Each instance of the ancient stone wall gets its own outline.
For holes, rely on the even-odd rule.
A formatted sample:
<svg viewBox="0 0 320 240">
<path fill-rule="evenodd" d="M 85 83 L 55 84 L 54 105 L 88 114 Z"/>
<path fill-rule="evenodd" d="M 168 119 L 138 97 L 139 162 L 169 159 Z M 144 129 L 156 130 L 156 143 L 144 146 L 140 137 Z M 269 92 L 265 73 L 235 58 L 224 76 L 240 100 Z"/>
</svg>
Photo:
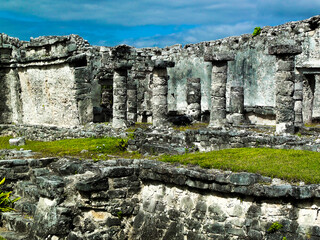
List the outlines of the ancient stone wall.
<svg viewBox="0 0 320 240">
<path fill-rule="evenodd" d="M 212 63 L 204 61 L 205 52 L 215 54 L 228 53 L 234 55 L 233 61 L 228 61 L 226 93 L 226 114 L 233 113 L 230 104 L 232 95 L 231 88 L 243 88 L 243 115 L 252 123 L 275 124 L 276 102 L 276 67 L 277 57 L 269 54 L 269 48 L 276 45 L 287 45 L 301 47 L 302 53 L 292 58 L 293 65 L 294 97 L 294 124 L 299 127 L 304 122 L 309 122 L 319 117 L 319 92 L 318 75 L 320 74 L 319 55 L 319 15 L 306 20 L 273 27 L 264 27 L 258 37 L 248 34 L 214 41 L 191 44 L 184 46 L 178 45 L 162 48 L 148 48 L 138 49 L 124 45 L 113 47 L 103 47 L 91 46 L 83 39 L 75 35 L 56 37 L 52 36 L 36 38 L 27 43 L 1 33 L 0 52 L 0 80 L 3 84 L 0 117 L 2 123 L 20 123 L 29 124 L 35 119 L 37 124 L 66 125 L 70 126 L 93 122 L 112 122 L 114 111 L 114 93 L 120 92 L 113 87 L 114 74 L 117 63 L 128 62 L 123 102 L 121 106 L 126 113 L 121 117 L 127 125 L 133 122 L 152 122 L 152 91 L 155 61 L 174 61 L 174 67 L 168 68 L 167 97 L 167 111 L 183 115 L 189 113 L 188 106 L 188 79 L 200 79 L 200 109 L 201 117 L 195 116 L 205 122 L 211 109 Z"/>
<path fill-rule="evenodd" d="M 1 101 L 1 123 L 11 123 L 34 124 L 65 126 L 79 125 L 88 122 L 92 121 L 92 89 L 94 85 L 91 81 L 94 68 L 90 62 L 91 52 L 90 45 L 80 37 L 73 35 L 62 37 L 41 37 L 25 42 L 20 41 L 2 34 L 0 67 L 3 88 L 1 88 L 3 101 Z"/>
<path fill-rule="evenodd" d="M 274 129 L 267 129 L 259 128 L 253 129 L 247 128 L 227 130 L 215 130 L 204 128 L 205 129 L 194 130 L 178 131 L 168 128 L 166 129 L 142 129 L 134 131 L 134 138 L 128 141 L 130 151 L 139 151 L 143 153 L 156 154 L 181 154 L 198 151 L 203 152 L 233 148 L 259 148 L 290 149 L 314 151 L 319 152 L 320 150 L 320 140 L 318 136 L 318 132 L 311 133 L 305 132 L 306 135 L 302 136 L 293 135 L 285 136 L 273 135 Z"/>
<path fill-rule="evenodd" d="M 16 196 L 23 197 L 15 206 L 18 211 L 2 214 L 1 219 L 8 232 L 2 231 L 1 235 L 9 239 L 49 239 L 53 240 L 94 239 L 253 239 L 266 239 L 316 239 L 320 237 L 319 218 L 320 200 L 320 190 L 318 185 L 294 185 L 271 178 L 249 173 L 236 173 L 202 169 L 193 167 L 186 168 L 149 160 L 128 160 L 122 159 L 96 163 L 84 160 L 47 158 L 46 159 L 12 160 L 0 160 L 0 173 L 7 178 L 6 190 L 13 189 Z M 272 225 L 277 222 L 283 226 L 277 231 L 269 230 Z"/>
</svg>

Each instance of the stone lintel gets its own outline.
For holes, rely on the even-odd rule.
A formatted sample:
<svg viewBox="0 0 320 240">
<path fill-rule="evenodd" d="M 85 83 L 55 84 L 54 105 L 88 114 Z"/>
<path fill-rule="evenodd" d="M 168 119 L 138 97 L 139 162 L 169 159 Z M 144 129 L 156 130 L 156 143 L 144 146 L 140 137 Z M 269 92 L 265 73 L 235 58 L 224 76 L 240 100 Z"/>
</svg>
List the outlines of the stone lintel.
<svg viewBox="0 0 320 240">
<path fill-rule="evenodd" d="M 206 52 L 204 56 L 204 61 L 209 62 L 222 62 L 233 61 L 235 57 L 233 53 L 226 52 L 216 53 L 210 53 Z"/>
<path fill-rule="evenodd" d="M 175 62 L 171 61 L 159 60 L 155 60 L 153 64 L 154 66 L 154 68 L 161 69 L 167 68 L 171 68 L 175 66 Z"/>
<path fill-rule="evenodd" d="M 133 64 L 132 62 L 126 61 L 118 61 L 120 62 L 115 62 L 112 67 L 115 68 L 113 69 L 117 71 L 120 70 L 128 70 L 132 68 Z"/>
<path fill-rule="evenodd" d="M 296 55 L 302 53 L 302 49 L 301 46 L 295 45 L 277 45 L 269 47 L 268 51 L 270 55 Z"/>
</svg>

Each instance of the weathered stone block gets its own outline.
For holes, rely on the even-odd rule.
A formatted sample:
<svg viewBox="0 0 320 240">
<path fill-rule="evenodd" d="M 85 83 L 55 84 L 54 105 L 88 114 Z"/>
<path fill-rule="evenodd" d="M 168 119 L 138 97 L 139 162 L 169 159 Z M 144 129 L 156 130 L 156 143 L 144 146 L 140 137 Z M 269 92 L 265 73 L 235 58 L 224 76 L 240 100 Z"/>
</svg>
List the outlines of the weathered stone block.
<svg viewBox="0 0 320 240">
<path fill-rule="evenodd" d="M 230 61 L 234 60 L 234 54 L 230 52 L 213 53 L 209 51 L 207 51 L 204 56 L 204 61 L 214 62 L 225 61 Z"/>
<path fill-rule="evenodd" d="M 295 45 L 277 45 L 273 46 L 270 46 L 268 50 L 270 55 L 296 55 L 301 53 L 302 51 L 302 50 L 301 46 Z"/>
<path fill-rule="evenodd" d="M 21 146 L 26 144 L 25 139 L 24 137 L 18 137 L 20 138 L 15 138 L 9 139 L 9 144 L 13 146 Z"/>
</svg>

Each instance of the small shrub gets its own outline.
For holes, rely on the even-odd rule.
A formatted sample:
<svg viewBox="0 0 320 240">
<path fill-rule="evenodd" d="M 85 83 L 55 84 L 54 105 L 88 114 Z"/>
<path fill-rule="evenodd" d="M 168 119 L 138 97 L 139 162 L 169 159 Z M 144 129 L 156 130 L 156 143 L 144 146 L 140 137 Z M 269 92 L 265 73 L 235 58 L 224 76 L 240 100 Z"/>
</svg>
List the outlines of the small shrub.
<svg viewBox="0 0 320 240">
<path fill-rule="evenodd" d="M 252 34 L 254 36 L 260 35 L 261 31 L 261 27 L 255 27 L 255 28 Z"/>
<path fill-rule="evenodd" d="M 2 192 L 0 189 L 0 212 L 7 212 L 16 210 L 12 208 L 14 202 L 18 201 L 21 198 L 16 198 L 12 200 L 11 201 L 10 196 L 11 192 Z M 4 177 L 0 183 L 1 186 L 5 181 L 5 179 Z"/>
<path fill-rule="evenodd" d="M 269 228 L 267 231 L 269 233 L 273 233 L 281 229 L 282 227 L 283 229 L 283 225 L 277 222 L 274 222 Z"/>
<path fill-rule="evenodd" d="M 117 212 L 117 217 L 121 220 L 123 218 L 123 214 L 121 210 Z"/>
<path fill-rule="evenodd" d="M 117 148 L 121 151 L 126 151 L 126 150 L 128 146 L 128 140 L 124 139 L 119 139 L 121 140 L 118 140 L 117 144 Z"/>
</svg>

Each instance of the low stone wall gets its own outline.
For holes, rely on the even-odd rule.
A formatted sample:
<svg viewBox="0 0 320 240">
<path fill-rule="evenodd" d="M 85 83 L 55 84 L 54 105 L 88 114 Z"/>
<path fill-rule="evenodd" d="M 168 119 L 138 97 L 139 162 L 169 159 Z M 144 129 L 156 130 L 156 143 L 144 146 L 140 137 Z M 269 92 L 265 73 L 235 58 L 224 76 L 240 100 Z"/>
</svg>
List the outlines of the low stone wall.
<svg viewBox="0 0 320 240">
<path fill-rule="evenodd" d="M 188 168 L 150 160 L 129 160 L 121 159 L 95 163 L 83 160 L 48 158 L 44 159 L 14 160 L 0 160 L 0 174 L 7 179 L 6 187 L 14 189 L 15 195 L 23 197 L 16 205 L 17 212 L 1 214 L 2 223 L 10 230 L 17 233 L 4 232 L 0 234 L 10 239 L 49 239 L 53 240 L 72 239 L 219 239 L 284 239 L 316 239 L 320 237 L 319 217 L 320 201 L 320 185 L 307 185 L 297 186 L 256 174 L 224 172 L 193 167 Z M 272 233 L 267 231 L 274 222 L 278 222 L 284 227 Z"/>
<path fill-rule="evenodd" d="M 0 135 L 15 136 L 23 136 L 30 140 L 51 141 L 55 140 L 68 139 L 78 138 L 101 137 L 124 137 L 128 136 L 125 130 L 119 129 L 117 130 L 111 127 L 112 126 L 107 124 L 101 123 L 103 124 L 88 124 L 84 126 L 64 127 L 51 126 L 37 125 L 10 125 L 0 124 Z"/>
<path fill-rule="evenodd" d="M 157 128 L 143 129 L 145 130 L 139 129 L 134 132 L 134 139 L 129 140 L 129 150 L 134 151 L 138 150 L 143 153 L 151 153 L 182 154 L 186 152 L 190 152 L 199 151 L 204 152 L 223 149 L 232 148 L 257 147 L 283 149 L 290 149 L 314 151 L 320 151 L 320 139 L 318 133 L 307 129 L 301 129 L 301 131 L 304 135 L 299 134 L 295 135 L 274 135 L 274 128 L 262 127 L 261 128 L 253 127 L 252 128 L 244 126 L 240 128 L 226 129 L 219 129 L 215 130 L 207 128 L 196 130 L 177 131 L 171 128 L 161 129 Z"/>
</svg>

